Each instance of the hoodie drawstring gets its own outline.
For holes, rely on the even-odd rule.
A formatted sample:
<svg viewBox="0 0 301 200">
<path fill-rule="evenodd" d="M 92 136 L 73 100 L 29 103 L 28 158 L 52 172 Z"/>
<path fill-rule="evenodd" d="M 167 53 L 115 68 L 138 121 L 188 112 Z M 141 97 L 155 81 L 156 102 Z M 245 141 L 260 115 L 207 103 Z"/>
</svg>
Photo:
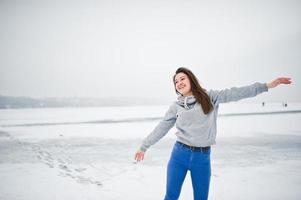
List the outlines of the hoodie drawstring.
<svg viewBox="0 0 301 200">
<path fill-rule="evenodd" d="M 190 109 L 189 108 L 187 104 L 187 98 L 189 97 L 185 97 L 184 100 L 184 106 L 186 109 Z"/>
</svg>

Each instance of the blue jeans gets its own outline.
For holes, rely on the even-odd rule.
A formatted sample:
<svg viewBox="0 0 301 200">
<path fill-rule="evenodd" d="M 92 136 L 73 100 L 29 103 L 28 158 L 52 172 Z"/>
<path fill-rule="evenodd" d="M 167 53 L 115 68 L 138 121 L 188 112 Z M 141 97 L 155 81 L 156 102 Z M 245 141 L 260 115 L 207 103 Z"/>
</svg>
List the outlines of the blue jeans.
<svg viewBox="0 0 301 200">
<path fill-rule="evenodd" d="M 176 142 L 173 148 L 171 156 L 167 168 L 167 177 L 166 194 L 164 200 L 178 200 L 184 180 L 188 170 L 190 171 L 192 181 L 193 191 L 194 200 L 207 200 L 208 196 L 210 181 L 211 174 L 210 149 L 206 152 L 198 151 L 193 151 L 181 145 L 180 143 Z"/>
</svg>

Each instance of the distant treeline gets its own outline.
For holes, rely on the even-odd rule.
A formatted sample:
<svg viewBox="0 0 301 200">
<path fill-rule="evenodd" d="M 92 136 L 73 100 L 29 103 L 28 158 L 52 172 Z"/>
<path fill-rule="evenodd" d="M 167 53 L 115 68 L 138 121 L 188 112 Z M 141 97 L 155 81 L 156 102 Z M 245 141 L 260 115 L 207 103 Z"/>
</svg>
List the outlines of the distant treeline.
<svg viewBox="0 0 301 200">
<path fill-rule="evenodd" d="M 18 97 L 6 96 L 0 95 L 0 109 L 19 108 L 29 108 L 64 107 L 90 107 L 113 106 L 117 106 L 140 105 L 158 105 L 166 102 L 160 100 L 154 100 L 139 98 L 128 98 L 130 97 L 122 98 L 83 98 L 79 97 L 61 98 L 40 98 L 22 97 Z"/>
</svg>

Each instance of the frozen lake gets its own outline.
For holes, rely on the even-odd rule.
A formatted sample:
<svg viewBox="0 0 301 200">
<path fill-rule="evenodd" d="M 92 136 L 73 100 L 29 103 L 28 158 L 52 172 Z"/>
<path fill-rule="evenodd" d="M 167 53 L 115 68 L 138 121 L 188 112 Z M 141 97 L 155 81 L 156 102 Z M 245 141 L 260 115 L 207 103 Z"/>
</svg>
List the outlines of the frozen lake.
<svg viewBox="0 0 301 200">
<path fill-rule="evenodd" d="M 10 200 L 49 199 L 102 199 L 106 200 L 129 199 L 163 199 L 165 188 L 165 172 L 172 146 L 176 140 L 174 128 L 161 140 L 147 151 L 144 163 L 134 164 L 134 153 L 140 145 L 143 138 L 147 136 L 156 125 L 164 114 L 168 106 L 136 106 L 134 107 L 77 108 L 19 109 L 0 110 L 0 199 Z M 290 104 L 287 108 L 277 104 L 267 105 L 263 107 L 259 104 L 243 104 L 233 103 L 220 106 L 220 115 L 218 119 L 218 126 L 217 145 L 213 146 L 211 155 L 212 163 L 212 175 L 209 199 L 300 199 L 301 193 L 301 104 Z M 185 181 L 180 199 L 193 199 L 189 173 Z"/>
</svg>

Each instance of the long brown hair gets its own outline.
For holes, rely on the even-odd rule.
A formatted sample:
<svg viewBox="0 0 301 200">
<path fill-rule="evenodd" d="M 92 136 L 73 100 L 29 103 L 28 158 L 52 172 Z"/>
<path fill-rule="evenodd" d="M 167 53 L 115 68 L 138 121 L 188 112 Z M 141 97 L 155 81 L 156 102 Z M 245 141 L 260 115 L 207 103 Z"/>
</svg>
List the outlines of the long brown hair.
<svg viewBox="0 0 301 200">
<path fill-rule="evenodd" d="M 198 103 L 201 104 L 203 111 L 206 114 L 210 113 L 213 109 L 213 105 L 212 104 L 209 96 L 206 92 L 206 90 L 201 87 L 196 77 L 189 69 L 182 67 L 181 67 L 177 69 L 174 76 L 173 77 L 173 81 L 176 93 L 179 94 L 180 94 L 176 89 L 175 78 L 177 74 L 182 72 L 188 76 L 190 82 L 191 88 L 192 93 Z"/>
</svg>

